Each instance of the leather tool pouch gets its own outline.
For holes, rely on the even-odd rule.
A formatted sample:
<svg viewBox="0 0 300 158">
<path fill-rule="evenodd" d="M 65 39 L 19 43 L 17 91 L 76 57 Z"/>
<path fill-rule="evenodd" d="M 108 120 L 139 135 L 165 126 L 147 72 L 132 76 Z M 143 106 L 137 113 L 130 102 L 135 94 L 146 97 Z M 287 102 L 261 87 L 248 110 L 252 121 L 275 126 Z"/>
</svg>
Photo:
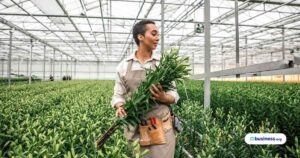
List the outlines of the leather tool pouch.
<svg viewBox="0 0 300 158">
<path fill-rule="evenodd" d="M 149 129 L 147 128 L 150 128 L 150 125 L 146 125 L 146 126 L 139 125 L 140 139 L 140 145 L 143 146 L 151 145 L 150 136 L 148 131 Z"/>
<path fill-rule="evenodd" d="M 140 145 L 142 146 L 153 145 L 164 144 L 166 143 L 166 139 L 163 127 L 162 121 L 159 119 L 157 119 L 156 124 L 152 125 L 151 124 L 149 125 L 144 126 L 140 125 L 139 127 L 140 137 Z"/>
</svg>

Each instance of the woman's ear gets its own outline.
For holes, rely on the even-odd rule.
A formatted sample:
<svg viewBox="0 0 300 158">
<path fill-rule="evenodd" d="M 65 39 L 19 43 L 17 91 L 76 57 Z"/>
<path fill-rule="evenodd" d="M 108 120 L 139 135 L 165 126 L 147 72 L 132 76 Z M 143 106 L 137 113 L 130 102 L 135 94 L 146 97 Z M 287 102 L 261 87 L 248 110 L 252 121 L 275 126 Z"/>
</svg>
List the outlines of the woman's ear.
<svg viewBox="0 0 300 158">
<path fill-rule="evenodd" d="M 139 34 L 138 37 L 139 41 L 142 41 L 144 37 L 143 35 Z"/>
</svg>

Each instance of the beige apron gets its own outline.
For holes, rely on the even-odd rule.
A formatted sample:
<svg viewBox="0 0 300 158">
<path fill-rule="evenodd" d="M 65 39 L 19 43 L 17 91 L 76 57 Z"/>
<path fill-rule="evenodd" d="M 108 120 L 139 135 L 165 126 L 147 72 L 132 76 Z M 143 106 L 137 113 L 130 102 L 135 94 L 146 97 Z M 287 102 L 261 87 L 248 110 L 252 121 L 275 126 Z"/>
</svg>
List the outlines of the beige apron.
<svg viewBox="0 0 300 158">
<path fill-rule="evenodd" d="M 146 158 L 173 158 L 175 153 L 175 131 L 173 128 L 166 131 L 165 130 L 166 139 L 167 143 L 162 145 L 153 145 L 145 147 L 141 147 L 141 151 L 143 151 L 147 149 L 150 150 L 150 153 L 143 157 Z M 133 60 L 131 59 L 128 64 L 127 70 L 126 74 L 124 78 L 120 78 L 122 79 L 127 92 L 129 96 L 134 92 L 142 81 L 145 80 L 146 73 L 145 70 L 131 70 L 132 66 Z M 161 119 L 165 117 L 169 114 L 170 111 L 168 106 L 163 104 L 158 104 L 151 108 L 144 118 L 149 119 L 149 117 L 156 117 Z M 138 128 L 136 127 L 129 126 L 129 128 L 125 127 L 124 130 L 125 137 L 130 141 L 128 142 L 132 142 L 135 140 L 139 139 L 139 135 Z M 155 67 L 155 59 L 153 59 L 152 62 L 151 68 L 154 69 Z"/>
</svg>

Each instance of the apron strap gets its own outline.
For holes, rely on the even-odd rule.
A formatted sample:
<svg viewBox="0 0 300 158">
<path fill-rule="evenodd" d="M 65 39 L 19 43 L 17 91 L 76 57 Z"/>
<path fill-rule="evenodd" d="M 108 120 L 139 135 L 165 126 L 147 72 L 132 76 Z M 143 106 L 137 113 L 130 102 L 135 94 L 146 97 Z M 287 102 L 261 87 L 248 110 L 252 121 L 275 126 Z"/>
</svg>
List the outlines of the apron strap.
<svg viewBox="0 0 300 158">
<path fill-rule="evenodd" d="M 133 62 L 133 59 L 132 58 L 129 62 L 128 60 L 128 64 L 126 73 L 129 73 L 127 72 L 131 71 L 132 66 Z"/>
<path fill-rule="evenodd" d="M 133 62 L 133 60 L 132 58 L 129 62 L 128 60 L 128 64 L 126 73 L 129 73 L 127 72 L 131 71 L 132 66 Z M 156 65 L 156 61 L 154 58 L 151 63 L 152 63 L 151 67 L 149 68 L 154 69 Z"/>
<path fill-rule="evenodd" d="M 156 60 L 154 58 L 152 61 L 152 64 L 150 68 L 153 70 L 155 69 L 156 64 Z"/>
</svg>

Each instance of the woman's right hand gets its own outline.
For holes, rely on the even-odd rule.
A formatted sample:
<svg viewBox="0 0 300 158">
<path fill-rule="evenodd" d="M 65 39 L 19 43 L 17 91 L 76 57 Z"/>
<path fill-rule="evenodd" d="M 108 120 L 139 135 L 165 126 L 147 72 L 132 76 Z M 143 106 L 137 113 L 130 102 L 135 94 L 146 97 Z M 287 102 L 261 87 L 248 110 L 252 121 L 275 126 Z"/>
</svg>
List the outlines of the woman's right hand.
<svg viewBox="0 0 300 158">
<path fill-rule="evenodd" d="M 118 117 L 122 117 L 121 118 L 127 115 L 126 111 L 122 108 L 122 105 L 125 103 L 119 103 L 115 106 L 117 110 L 116 112 L 116 116 Z"/>
</svg>

